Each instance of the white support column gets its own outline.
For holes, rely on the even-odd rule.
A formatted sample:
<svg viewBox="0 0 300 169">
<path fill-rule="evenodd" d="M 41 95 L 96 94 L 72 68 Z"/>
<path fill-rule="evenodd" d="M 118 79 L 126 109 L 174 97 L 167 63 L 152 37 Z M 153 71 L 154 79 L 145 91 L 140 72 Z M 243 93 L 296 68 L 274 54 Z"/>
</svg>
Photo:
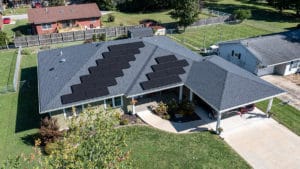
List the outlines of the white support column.
<svg viewBox="0 0 300 169">
<path fill-rule="evenodd" d="M 52 113 L 51 112 L 48 113 L 51 119 L 52 116 Z"/>
<path fill-rule="evenodd" d="M 193 94 L 192 90 L 190 90 L 189 97 L 189 101 L 192 102 L 193 100 Z"/>
<path fill-rule="evenodd" d="M 65 120 L 67 117 L 65 109 L 63 109 L 64 116 Z"/>
<path fill-rule="evenodd" d="M 115 108 L 115 100 L 113 96 L 112 101 L 112 107 Z"/>
<path fill-rule="evenodd" d="M 183 90 L 183 86 L 180 86 L 179 89 L 179 102 L 183 101 L 182 100 Z"/>
<path fill-rule="evenodd" d="M 107 109 L 106 100 L 104 100 L 104 109 Z"/>
<path fill-rule="evenodd" d="M 82 113 L 84 113 L 84 105 L 82 105 Z"/>
<path fill-rule="evenodd" d="M 124 103 L 123 102 L 123 96 L 121 96 L 121 106 L 122 108 Z"/>
<path fill-rule="evenodd" d="M 133 96 L 132 98 L 132 114 L 136 114 L 135 107 L 135 100 Z"/>
<path fill-rule="evenodd" d="M 220 112 L 216 112 L 219 114 L 217 114 L 217 118 L 216 131 L 217 134 L 220 134 L 220 130 L 221 120 L 221 113 Z"/>
<path fill-rule="evenodd" d="M 268 106 L 266 111 L 267 117 L 270 117 L 269 113 L 272 107 L 273 99 L 272 97 L 269 101 Z"/>
</svg>

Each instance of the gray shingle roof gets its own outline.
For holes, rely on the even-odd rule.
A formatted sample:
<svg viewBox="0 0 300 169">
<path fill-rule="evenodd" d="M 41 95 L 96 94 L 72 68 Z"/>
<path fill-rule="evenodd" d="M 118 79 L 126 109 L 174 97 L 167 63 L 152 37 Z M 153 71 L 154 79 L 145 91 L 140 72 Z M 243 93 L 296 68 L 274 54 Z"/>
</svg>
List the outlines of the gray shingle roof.
<svg viewBox="0 0 300 169">
<path fill-rule="evenodd" d="M 238 67 L 216 56 L 206 61 L 202 61 L 202 57 L 195 53 L 164 36 L 156 36 L 152 37 L 137 38 L 111 41 L 100 43 L 86 44 L 51 50 L 40 52 L 38 55 L 38 77 L 40 113 L 43 113 L 71 106 L 100 100 L 106 98 L 122 95 L 130 96 L 161 89 L 157 88 L 148 90 L 142 90 L 140 83 L 147 80 L 146 74 L 152 71 L 150 66 L 155 64 L 155 58 L 160 56 L 173 54 L 178 59 L 184 59 L 190 64 L 184 68 L 186 73 L 180 75 L 182 82 L 161 87 L 166 88 L 173 86 L 185 84 L 201 96 L 203 95 L 207 101 L 219 110 L 255 99 L 259 99 L 284 92 L 268 83 L 263 81 Z M 122 44 L 139 41 L 143 41 L 146 47 L 140 48 L 140 53 L 135 56 L 136 60 L 130 62 L 131 67 L 127 69 L 123 69 L 124 76 L 116 78 L 117 85 L 108 87 L 109 95 L 91 99 L 63 105 L 61 101 L 61 96 L 67 94 L 71 94 L 71 85 L 80 84 L 80 76 L 89 74 L 88 68 L 92 66 L 96 66 L 96 60 L 102 58 L 102 53 L 108 51 L 108 46 L 118 44 Z M 245 81 L 242 87 L 237 85 L 242 83 L 234 83 L 240 80 Z M 238 95 L 242 92 L 241 96 L 234 96 L 240 99 L 229 99 L 233 96 L 231 94 Z M 242 88 L 247 88 L 248 93 L 240 90 Z M 231 86 L 239 90 L 234 92 Z M 250 91 L 256 93 L 252 96 Z M 256 94 L 261 91 L 264 94 Z M 55 68 L 51 71 L 49 70 Z"/>
<path fill-rule="evenodd" d="M 282 63 L 289 62 L 295 60 L 300 59 L 300 29 L 296 30 L 294 30 L 285 32 L 258 37 L 254 38 L 245 39 L 237 41 L 232 41 L 220 43 L 221 45 L 223 44 L 234 43 L 240 43 L 247 49 L 254 54 L 257 59 L 261 61 L 263 64 L 268 65 L 274 65 Z"/>
<path fill-rule="evenodd" d="M 148 27 L 143 27 L 145 28 L 133 28 L 128 30 L 128 32 L 131 38 L 136 38 L 149 37 L 153 36 L 153 32 L 152 28 Z"/>
<path fill-rule="evenodd" d="M 199 62 L 194 62 L 188 77 L 185 84 L 191 89 L 200 97 L 217 110 L 221 111 L 237 106 L 245 104 L 283 93 L 284 91 L 263 80 L 252 74 L 225 60 L 220 57 L 216 56 L 211 56 L 203 61 Z"/>
</svg>

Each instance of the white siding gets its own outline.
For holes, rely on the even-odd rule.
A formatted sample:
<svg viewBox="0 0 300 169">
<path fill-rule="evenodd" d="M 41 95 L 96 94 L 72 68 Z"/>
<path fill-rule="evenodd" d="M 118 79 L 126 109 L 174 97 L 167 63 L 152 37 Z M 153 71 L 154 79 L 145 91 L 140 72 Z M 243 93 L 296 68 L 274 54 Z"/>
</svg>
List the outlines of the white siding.
<svg viewBox="0 0 300 169">
<path fill-rule="evenodd" d="M 257 74 L 257 66 L 259 62 L 255 56 L 251 53 L 243 46 L 242 45 L 237 43 L 232 43 L 234 44 L 221 44 L 219 47 L 219 56 L 245 69 L 246 70 L 255 74 Z M 232 56 L 232 52 L 234 52 L 234 55 L 240 53 L 240 58 L 239 58 L 236 56 Z"/>
<path fill-rule="evenodd" d="M 291 63 L 285 63 L 287 64 L 283 64 L 276 66 L 275 67 L 275 71 L 277 74 L 284 75 L 288 75 L 296 73 L 297 71 L 300 67 L 300 62 L 297 67 L 291 68 L 292 64 L 291 66 Z"/>
</svg>

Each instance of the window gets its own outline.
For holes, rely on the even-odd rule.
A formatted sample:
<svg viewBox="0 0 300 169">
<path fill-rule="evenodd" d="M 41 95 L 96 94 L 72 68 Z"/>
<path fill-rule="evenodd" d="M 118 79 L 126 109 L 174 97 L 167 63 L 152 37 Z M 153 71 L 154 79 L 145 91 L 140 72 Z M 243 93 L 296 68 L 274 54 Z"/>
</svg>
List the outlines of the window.
<svg viewBox="0 0 300 169">
<path fill-rule="evenodd" d="M 42 29 L 47 30 L 47 29 L 51 29 L 52 28 L 52 24 L 50 23 L 44 23 L 46 24 L 42 24 Z"/>
<path fill-rule="evenodd" d="M 232 50 L 232 54 L 230 55 L 234 56 L 234 50 Z"/>
<path fill-rule="evenodd" d="M 241 53 L 235 53 L 235 55 L 239 60 L 241 57 Z"/>
<path fill-rule="evenodd" d="M 113 99 L 115 99 L 115 107 L 119 107 L 122 106 L 122 98 L 121 97 L 117 97 Z"/>
<path fill-rule="evenodd" d="M 112 108 L 113 107 L 112 100 L 113 99 L 107 99 L 106 102 L 107 108 Z"/>
<path fill-rule="evenodd" d="M 299 63 L 300 66 L 300 61 L 292 61 L 291 64 L 291 68 L 297 68 Z"/>
</svg>

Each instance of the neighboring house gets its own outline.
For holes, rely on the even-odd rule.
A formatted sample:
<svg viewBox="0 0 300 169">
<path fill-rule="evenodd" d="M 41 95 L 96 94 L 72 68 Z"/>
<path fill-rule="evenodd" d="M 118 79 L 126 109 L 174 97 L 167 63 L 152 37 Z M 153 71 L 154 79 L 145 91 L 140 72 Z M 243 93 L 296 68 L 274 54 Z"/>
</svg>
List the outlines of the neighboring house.
<svg viewBox="0 0 300 169">
<path fill-rule="evenodd" d="M 153 36 L 153 30 L 151 28 L 145 27 L 143 28 L 133 28 L 128 30 L 128 37 L 132 38 L 136 38 L 149 37 Z"/>
<path fill-rule="evenodd" d="M 178 96 L 178 100 L 189 99 L 191 102 L 196 97 L 201 99 L 219 114 L 218 121 L 221 119 L 221 113 L 263 100 L 270 99 L 283 93 L 284 91 L 229 62 L 217 56 L 212 56 L 204 58 L 198 54 L 180 45 L 164 36 L 155 36 L 151 37 L 136 38 L 86 44 L 44 51 L 38 53 L 38 87 L 39 109 L 40 114 L 48 113 L 53 114 L 64 114 L 65 117 L 71 115 L 73 106 L 78 113 L 89 106 L 101 105 L 105 108 L 110 107 L 121 107 L 127 112 L 136 113 L 135 104 L 143 103 L 140 99 L 150 97 L 155 93 L 166 92 L 171 90 L 176 92 Z"/>
<path fill-rule="evenodd" d="M 101 24 L 100 16 L 101 18 L 101 13 L 98 7 L 94 2 L 89 4 L 72 5 L 66 6 L 61 6 L 41 8 L 33 8 L 28 10 L 28 20 L 32 27 L 35 33 L 40 34 L 38 35 L 44 34 L 48 34 L 60 32 L 66 32 L 71 31 L 91 29 L 96 28 L 100 28 Z"/>
<path fill-rule="evenodd" d="M 224 42 L 219 43 L 219 56 L 259 76 L 271 74 L 287 75 L 295 73 L 300 67 L 300 29 L 296 30 L 284 32 L 258 37 L 240 40 Z"/>
</svg>

